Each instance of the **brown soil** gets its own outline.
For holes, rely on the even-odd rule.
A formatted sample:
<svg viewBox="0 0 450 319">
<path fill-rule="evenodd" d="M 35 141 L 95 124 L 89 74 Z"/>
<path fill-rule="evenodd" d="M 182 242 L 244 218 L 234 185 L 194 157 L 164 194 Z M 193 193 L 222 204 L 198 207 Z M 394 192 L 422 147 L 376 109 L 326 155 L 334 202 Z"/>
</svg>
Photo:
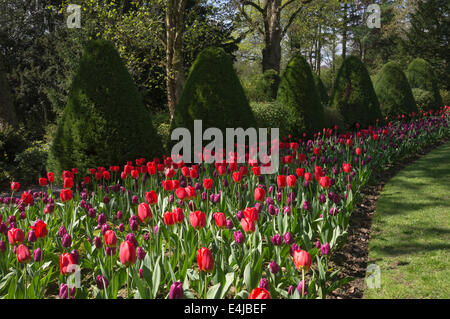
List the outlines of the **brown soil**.
<svg viewBox="0 0 450 319">
<path fill-rule="evenodd" d="M 351 217 L 348 232 L 347 243 L 338 251 L 332 255 L 331 264 L 342 270 L 340 273 L 340 278 L 349 277 L 353 277 L 355 280 L 336 290 L 327 297 L 331 299 L 359 299 L 363 297 L 365 286 L 366 266 L 375 260 L 368 260 L 368 245 L 370 238 L 372 222 L 372 218 L 376 209 L 376 203 L 385 184 L 400 171 L 435 148 L 450 141 L 450 137 L 440 140 L 433 145 L 428 146 L 416 153 L 405 157 L 400 161 L 380 172 L 376 172 L 371 180 L 362 192 L 363 199 L 356 205 Z"/>
</svg>

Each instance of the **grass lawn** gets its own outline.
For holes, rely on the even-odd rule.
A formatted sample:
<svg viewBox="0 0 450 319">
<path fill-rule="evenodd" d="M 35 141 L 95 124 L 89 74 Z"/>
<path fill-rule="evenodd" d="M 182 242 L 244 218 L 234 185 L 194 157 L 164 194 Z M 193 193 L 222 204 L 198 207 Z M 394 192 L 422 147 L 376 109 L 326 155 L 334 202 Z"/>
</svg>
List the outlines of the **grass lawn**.
<svg viewBox="0 0 450 319">
<path fill-rule="evenodd" d="M 365 289 L 364 298 L 450 298 L 450 141 L 429 153 L 400 172 L 386 184 L 377 203 L 376 212 L 373 220 L 371 237 L 369 245 L 369 264 L 376 263 L 381 269 L 380 288 Z"/>
</svg>

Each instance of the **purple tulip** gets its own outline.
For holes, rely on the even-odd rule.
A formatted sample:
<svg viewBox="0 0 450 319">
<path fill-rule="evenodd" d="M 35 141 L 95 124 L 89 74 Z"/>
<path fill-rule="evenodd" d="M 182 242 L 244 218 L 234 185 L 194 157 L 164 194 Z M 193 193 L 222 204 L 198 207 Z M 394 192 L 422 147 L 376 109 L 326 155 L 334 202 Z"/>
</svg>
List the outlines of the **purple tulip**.
<svg viewBox="0 0 450 319">
<path fill-rule="evenodd" d="M 183 299 L 184 297 L 184 292 L 183 290 L 182 283 L 178 281 L 176 282 L 175 282 L 171 285 L 169 293 L 169 299 Z"/>
</svg>

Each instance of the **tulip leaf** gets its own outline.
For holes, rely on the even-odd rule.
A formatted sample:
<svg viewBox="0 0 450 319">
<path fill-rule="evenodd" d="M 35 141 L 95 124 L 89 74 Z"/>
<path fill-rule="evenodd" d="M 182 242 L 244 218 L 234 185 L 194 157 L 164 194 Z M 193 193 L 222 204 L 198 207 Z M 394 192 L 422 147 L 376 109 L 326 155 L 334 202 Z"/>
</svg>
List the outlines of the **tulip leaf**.
<svg viewBox="0 0 450 319">
<path fill-rule="evenodd" d="M 247 290 L 251 291 L 254 287 L 253 286 L 253 281 L 254 283 L 252 271 L 251 262 L 249 262 L 246 266 L 244 272 L 244 281 L 246 285 L 247 289 Z"/>
<path fill-rule="evenodd" d="M 207 293 L 207 299 L 217 299 L 221 291 L 221 283 L 218 283 L 210 288 Z"/>
<path fill-rule="evenodd" d="M 159 256 L 155 264 L 154 271 L 153 269 L 152 283 L 153 287 L 152 292 L 153 298 L 157 298 L 156 297 L 159 287 L 161 280 L 161 272 L 160 259 L 161 257 Z"/>
<path fill-rule="evenodd" d="M 143 282 L 140 278 L 137 271 L 134 270 L 136 269 L 130 269 L 131 275 L 132 273 L 133 283 L 137 286 L 138 290 L 140 299 L 141 298 L 147 299 L 148 298 L 147 294 L 147 290 L 143 284 Z M 131 291 L 132 290 L 131 288 L 133 287 L 130 287 Z"/>
<path fill-rule="evenodd" d="M 247 290 L 243 290 L 241 291 L 236 295 L 236 299 L 248 299 L 249 293 Z"/>
<path fill-rule="evenodd" d="M 225 283 L 221 290 L 221 292 L 219 296 L 220 299 L 222 299 L 225 297 L 234 281 L 235 277 L 235 273 L 234 272 L 230 272 L 226 274 L 225 279 Z"/>
</svg>

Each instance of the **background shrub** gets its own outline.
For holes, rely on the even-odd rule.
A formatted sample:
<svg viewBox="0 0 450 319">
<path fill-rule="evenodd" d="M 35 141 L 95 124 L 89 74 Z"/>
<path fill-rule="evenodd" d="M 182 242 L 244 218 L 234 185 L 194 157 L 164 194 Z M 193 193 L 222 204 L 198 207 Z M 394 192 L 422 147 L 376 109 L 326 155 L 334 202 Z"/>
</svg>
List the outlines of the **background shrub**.
<svg viewBox="0 0 450 319">
<path fill-rule="evenodd" d="M 383 116 L 393 116 L 405 114 L 405 115 L 414 112 L 418 113 L 415 100 L 408 82 L 400 66 L 393 62 L 389 62 L 383 66 L 376 78 L 374 86 L 376 94 L 378 98 Z"/>
<path fill-rule="evenodd" d="M 338 110 L 344 119 L 347 128 L 352 128 L 358 122 L 362 127 L 366 127 L 371 124 L 375 124 L 377 117 L 381 122 L 382 116 L 378 100 L 373 87 L 370 77 L 364 64 L 355 56 L 350 56 L 344 60 L 340 69 L 339 69 L 334 88 L 330 101 L 332 107 Z"/>
<path fill-rule="evenodd" d="M 224 134 L 227 127 L 234 128 L 240 127 L 245 128 L 256 126 L 256 122 L 238 77 L 234 70 L 231 57 L 221 48 L 210 47 L 203 50 L 198 56 L 191 69 L 178 104 L 175 109 L 175 113 L 171 125 L 171 131 L 178 127 L 188 128 L 193 133 L 194 119 L 203 120 L 202 126 L 204 130 L 210 127 L 215 127 L 221 129 Z"/>
<path fill-rule="evenodd" d="M 324 112 L 325 126 L 328 128 L 334 128 L 335 125 L 339 126 L 338 127 L 338 131 L 340 132 L 344 132 L 346 127 L 346 125 L 344 119 L 338 110 L 334 108 L 328 107 L 324 107 Z"/>
<path fill-rule="evenodd" d="M 139 93 L 113 44 L 104 40 L 94 40 L 87 43 L 77 71 L 72 83 L 68 101 L 58 125 L 57 131 L 51 146 L 48 161 L 48 169 L 55 172 L 59 177 L 62 170 L 76 167 L 80 169 L 100 166 L 121 165 L 126 161 L 141 157 L 149 158 L 160 154 L 162 150 L 160 141 L 152 125 L 151 117 L 143 104 Z"/>
<path fill-rule="evenodd" d="M 426 111 L 432 109 L 431 104 L 432 106 L 435 101 L 435 99 L 433 93 L 429 91 L 418 88 L 413 88 L 412 91 L 414 97 L 416 102 L 417 108 L 420 110 Z"/>
<path fill-rule="evenodd" d="M 409 64 L 406 73 L 407 78 L 411 88 L 416 88 L 427 91 L 431 92 L 433 96 L 433 101 L 425 106 L 429 109 L 437 110 L 441 107 L 443 103 L 438 88 L 436 76 L 434 71 L 430 64 L 425 60 L 420 58 L 416 58 Z"/>
<path fill-rule="evenodd" d="M 24 183 L 28 183 L 37 184 L 40 177 L 46 177 L 46 162 L 48 154 L 49 146 L 42 141 L 35 141 L 22 152 L 16 155 L 14 162 L 14 169 L 12 172 L 14 179 L 20 181 Z"/>
<path fill-rule="evenodd" d="M 27 141 L 24 136 L 24 132 L 20 129 L 16 129 L 9 125 L 5 123 L 0 129 L 0 182 L 8 180 L 14 178 L 14 169 L 15 165 L 14 160 L 18 154 L 22 153 L 26 149 L 27 145 Z"/>
<path fill-rule="evenodd" d="M 288 119 L 290 115 L 288 108 L 284 105 L 276 101 L 270 102 L 251 102 L 250 105 L 255 117 L 258 128 L 279 128 L 279 136 L 284 137 L 288 136 L 291 132 L 291 128 L 288 121 L 285 119 Z"/>
<path fill-rule="evenodd" d="M 449 106 L 450 104 L 450 91 L 444 90 L 440 90 L 440 94 L 442 98 L 443 104 L 445 106 Z"/>
<path fill-rule="evenodd" d="M 302 56 L 297 55 L 290 60 L 281 79 L 277 95 L 277 105 L 283 105 L 288 109 L 289 115 L 285 120 L 292 129 L 291 134 L 298 137 L 303 133 L 311 136 L 316 132 L 324 127 L 324 112 L 309 64 L 306 61 Z"/>
</svg>

